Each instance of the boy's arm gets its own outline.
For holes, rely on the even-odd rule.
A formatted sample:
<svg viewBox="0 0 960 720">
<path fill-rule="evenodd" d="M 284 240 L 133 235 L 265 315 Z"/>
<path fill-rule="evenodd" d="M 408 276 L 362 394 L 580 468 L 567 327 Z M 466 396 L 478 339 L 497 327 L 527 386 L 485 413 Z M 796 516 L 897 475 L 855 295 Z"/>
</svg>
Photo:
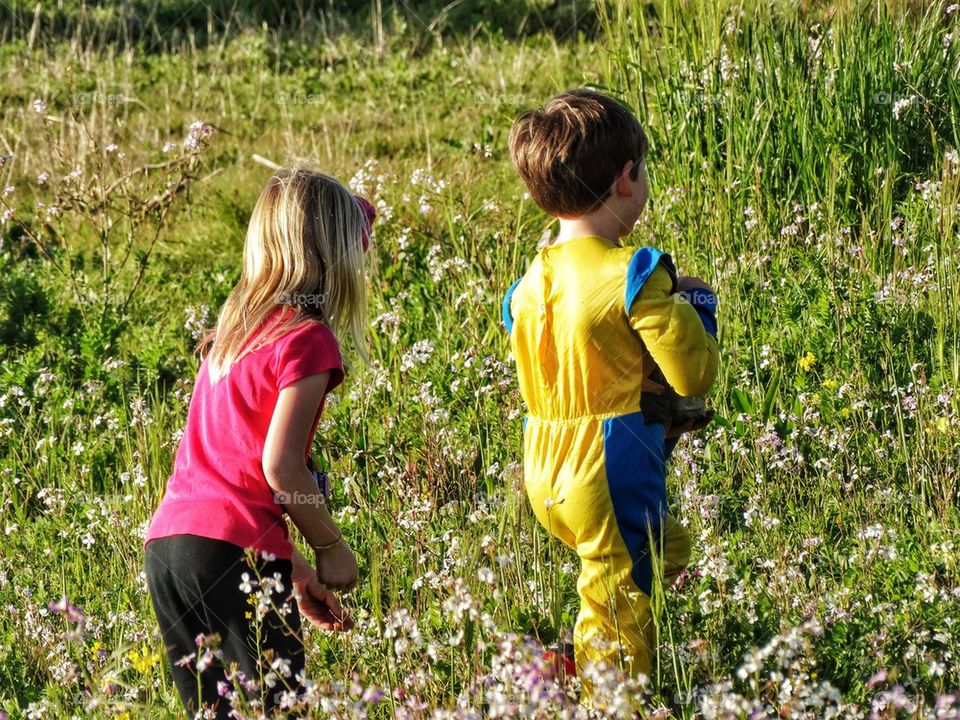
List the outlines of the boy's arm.
<svg viewBox="0 0 960 720">
<path fill-rule="evenodd" d="M 676 282 L 668 256 L 662 256 L 643 281 L 630 306 L 628 315 L 631 326 L 636 330 L 667 381 L 682 396 L 705 395 L 716 379 L 719 363 L 719 348 L 716 338 L 715 295 L 707 289 L 684 288 L 684 293 L 676 293 Z M 688 301 L 687 297 L 698 303 L 697 308 Z"/>
</svg>

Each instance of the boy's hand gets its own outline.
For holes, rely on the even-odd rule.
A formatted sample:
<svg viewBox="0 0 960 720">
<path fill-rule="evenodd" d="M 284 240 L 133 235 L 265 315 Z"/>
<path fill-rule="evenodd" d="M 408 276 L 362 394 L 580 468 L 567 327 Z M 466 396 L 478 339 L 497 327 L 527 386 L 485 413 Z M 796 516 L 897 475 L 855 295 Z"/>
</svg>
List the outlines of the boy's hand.
<svg viewBox="0 0 960 720">
<path fill-rule="evenodd" d="M 355 555 L 343 539 L 328 550 L 315 551 L 316 561 L 316 574 L 320 582 L 332 588 L 340 590 L 351 590 L 356 584 L 358 577 L 358 567 Z"/>
<path fill-rule="evenodd" d="M 709 409 L 705 417 L 688 421 L 684 423 L 674 423 L 670 422 L 665 429 L 665 438 L 675 438 L 688 432 L 695 432 L 709 425 L 715 414 L 715 410 Z"/>
<path fill-rule="evenodd" d="M 321 629 L 331 631 L 348 631 L 354 627 L 354 622 L 343 609 L 333 592 L 322 583 L 314 572 L 312 577 L 305 577 L 294 581 L 299 609 L 302 615 Z"/>
</svg>

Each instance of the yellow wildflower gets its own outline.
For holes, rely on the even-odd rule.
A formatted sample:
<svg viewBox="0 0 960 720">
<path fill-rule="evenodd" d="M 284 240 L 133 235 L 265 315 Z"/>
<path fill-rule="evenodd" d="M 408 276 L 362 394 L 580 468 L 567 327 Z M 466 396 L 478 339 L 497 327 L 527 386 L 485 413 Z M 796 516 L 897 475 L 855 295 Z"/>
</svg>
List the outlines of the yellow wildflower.
<svg viewBox="0 0 960 720">
<path fill-rule="evenodd" d="M 141 674 L 146 674 L 154 664 L 160 661 L 161 657 L 159 653 L 155 652 L 151 652 L 147 646 L 143 646 L 142 651 L 134 650 L 128 653 L 127 657 L 131 662 L 134 668 Z"/>
<path fill-rule="evenodd" d="M 804 356 L 800 357 L 798 361 L 799 365 L 803 371 L 808 371 L 812 368 L 816 361 L 815 357 L 811 352 L 807 352 Z"/>
<path fill-rule="evenodd" d="M 823 385 L 827 390 L 832 390 L 838 387 L 837 381 L 832 379 L 828 379 L 823 381 Z"/>
</svg>

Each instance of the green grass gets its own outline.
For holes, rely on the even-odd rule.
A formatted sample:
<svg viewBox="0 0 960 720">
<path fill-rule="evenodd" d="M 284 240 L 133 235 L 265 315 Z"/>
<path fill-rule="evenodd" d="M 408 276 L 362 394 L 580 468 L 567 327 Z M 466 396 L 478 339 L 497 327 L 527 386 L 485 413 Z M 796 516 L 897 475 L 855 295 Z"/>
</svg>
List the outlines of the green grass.
<svg viewBox="0 0 960 720">
<path fill-rule="evenodd" d="M 442 707 L 500 708 L 486 681 L 498 680 L 525 716 L 538 702 L 522 689 L 531 650 L 500 644 L 509 631 L 550 641 L 572 625 L 577 611 L 576 558 L 545 535 L 528 508 L 520 475 L 520 400 L 498 307 L 504 289 L 522 271 L 549 220 L 532 205 L 510 167 L 505 140 L 514 115 L 565 88 L 592 82 L 631 103 L 651 137 L 652 205 L 630 241 L 671 251 L 682 272 L 707 278 L 720 294 L 721 375 L 710 401 L 720 417 L 714 426 L 678 446 L 667 484 L 695 540 L 695 559 L 681 587 L 658 598 L 659 657 L 640 712 L 686 717 L 748 716 L 755 708 L 796 718 L 826 715 L 922 716 L 960 685 L 957 479 L 960 369 L 957 127 L 960 102 L 955 12 L 942 2 L 908 12 L 883 5 L 814 4 L 804 15 L 785 6 L 695 2 L 623 2 L 601 5 L 602 38 L 445 34 L 388 24 L 381 44 L 356 28 L 316 38 L 241 23 L 217 40 L 130 52 L 122 40 L 94 47 L 50 34 L 28 50 L 22 38 L 4 46 L 3 173 L 18 219 L 4 225 L 0 253 L 0 602 L 0 707 L 11 716 L 176 717 L 179 710 L 143 577 L 142 532 L 165 487 L 197 366 L 192 344 L 237 279 L 247 215 L 270 172 L 250 157 L 310 161 L 379 201 L 380 213 L 369 270 L 372 368 L 358 368 L 328 405 L 315 444 L 335 473 L 338 517 L 361 562 L 361 585 L 346 599 L 360 623 L 349 637 L 308 631 L 308 668 L 342 716 L 359 715 L 363 688 L 380 687 L 389 695 L 369 708 L 374 716 L 426 717 Z M 183 163 L 192 181 L 165 213 L 130 214 L 162 185 L 159 173 L 130 178 L 109 210 L 65 206 L 51 220 L 33 201 L 50 202 L 74 167 L 100 182 L 164 158 L 163 143 L 181 142 L 196 119 L 216 126 L 208 148 Z M 46 607 L 64 595 L 87 616 L 79 637 Z M 155 241 L 140 284 L 135 260 Z M 416 363 L 410 349 L 426 341 L 426 360 Z"/>
</svg>

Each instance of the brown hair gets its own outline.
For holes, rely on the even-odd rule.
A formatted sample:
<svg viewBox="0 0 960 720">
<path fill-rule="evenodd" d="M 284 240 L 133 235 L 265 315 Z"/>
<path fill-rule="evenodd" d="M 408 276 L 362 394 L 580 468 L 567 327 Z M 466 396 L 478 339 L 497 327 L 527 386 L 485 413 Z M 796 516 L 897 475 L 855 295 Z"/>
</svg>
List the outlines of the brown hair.
<svg viewBox="0 0 960 720">
<path fill-rule="evenodd" d="M 648 141 L 636 118 L 629 109 L 614 99 L 593 90 L 575 89 L 556 95 L 542 107 L 524 112 L 516 121 L 510 131 L 509 144 L 512 161 L 538 206 L 553 216 L 580 216 L 595 209 L 609 194 L 611 186 L 626 162 L 635 161 L 630 177 L 636 180 L 639 162 L 647 157 Z"/>
</svg>

